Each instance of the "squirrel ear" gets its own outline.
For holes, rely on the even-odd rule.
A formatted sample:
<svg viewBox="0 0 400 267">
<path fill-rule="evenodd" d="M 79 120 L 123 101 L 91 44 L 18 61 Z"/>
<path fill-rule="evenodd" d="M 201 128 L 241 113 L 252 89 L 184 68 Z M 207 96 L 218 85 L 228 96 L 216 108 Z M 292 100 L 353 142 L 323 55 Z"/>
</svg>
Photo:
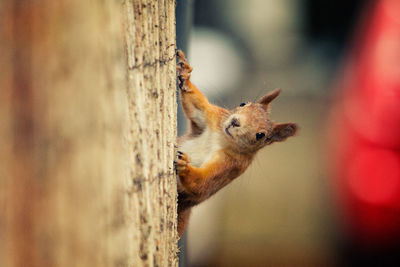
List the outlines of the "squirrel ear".
<svg viewBox="0 0 400 267">
<path fill-rule="evenodd" d="M 269 93 L 261 98 L 258 102 L 260 104 L 267 105 L 280 94 L 281 90 L 282 89 L 275 89 Z"/>
<path fill-rule="evenodd" d="M 284 123 L 275 125 L 273 130 L 272 135 L 270 138 L 272 142 L 280 142 L 285 140 L 289 137 L 295 135 L 298 129 L 298 128 L 297 124 L 293 123 Z"/>
</svg>

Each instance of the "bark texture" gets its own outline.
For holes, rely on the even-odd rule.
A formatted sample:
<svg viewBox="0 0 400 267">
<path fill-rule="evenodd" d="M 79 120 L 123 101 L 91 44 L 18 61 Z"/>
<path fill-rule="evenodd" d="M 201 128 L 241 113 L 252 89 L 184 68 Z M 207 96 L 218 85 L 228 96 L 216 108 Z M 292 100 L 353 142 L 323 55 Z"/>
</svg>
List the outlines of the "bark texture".
<svg viewBox="0 0 400 267">
<path fill-rule="evenodd" d="M 3 0 L 0 4 L 0 235 L 0 266 L 177 266 L 176 250 L 176 179 L 173 168 L 176 135 L 175 50 L 175 2 L 171 0 L 82 1 L 74 0 L 63 1 Z"/>
</svg>

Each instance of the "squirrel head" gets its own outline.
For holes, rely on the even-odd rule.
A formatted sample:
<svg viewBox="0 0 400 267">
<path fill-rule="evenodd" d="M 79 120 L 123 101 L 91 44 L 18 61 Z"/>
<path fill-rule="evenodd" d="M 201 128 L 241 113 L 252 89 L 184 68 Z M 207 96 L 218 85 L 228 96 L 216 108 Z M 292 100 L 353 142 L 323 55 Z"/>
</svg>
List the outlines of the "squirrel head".
<svg viewBox="0 0 400 267">
<path fill-rule="evenodd" d="M 261 98 L 258 102 L 254 103 L 249 102 L 240 104 L 239 106 L 229 112 L 228 116 L 226 118 L 222 123 L 222 131 L 230 147 L 242 153 L 253 153 L 265 146 L 275 142 L 280 142 L 285 140 L 289 137 L 295 135 L 298 128 L 295 123 L 283 123 L 277 124 L 270 119 L 270 102 L 280 94 L 280 89 L 276 89 Z"/>
</svg>

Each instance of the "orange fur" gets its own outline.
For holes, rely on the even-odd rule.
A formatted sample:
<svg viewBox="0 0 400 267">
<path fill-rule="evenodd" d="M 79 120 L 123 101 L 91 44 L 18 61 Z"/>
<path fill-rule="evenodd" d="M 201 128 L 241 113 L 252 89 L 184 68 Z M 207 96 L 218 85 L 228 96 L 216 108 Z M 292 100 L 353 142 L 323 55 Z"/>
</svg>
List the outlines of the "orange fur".
<svg viewBox="0 0 400 267">
<path fill-rule="evenodd" d="M 293 123 L 277 124 L 269 119 L 269 103 L 280 94 L 280 90 L 275 90 L 261 98 L 259 102 L 242 105 L 230 111 L 212 104 L 207 99 L 190 81 L 190 75 L 192 68 L 187 62 L 182 51 L 177 51 L 177 57 L 178 61 L 177 66 L 181 101 L 184 112 L 190 123 L 190 129 L 188 133 L 178 139 L 179 147 L 176 162 L 176 169 L 179 177 L 178 186 L 178 235 L 182 235 L 186 227 L 190 214 L 191 207 L 195 206 L 208 198 L 245 171 L 252 161 L 257 151 L 263 147 L 272 143 L 282 141 L 296 133 L 297 125 Z"/>
</svg>

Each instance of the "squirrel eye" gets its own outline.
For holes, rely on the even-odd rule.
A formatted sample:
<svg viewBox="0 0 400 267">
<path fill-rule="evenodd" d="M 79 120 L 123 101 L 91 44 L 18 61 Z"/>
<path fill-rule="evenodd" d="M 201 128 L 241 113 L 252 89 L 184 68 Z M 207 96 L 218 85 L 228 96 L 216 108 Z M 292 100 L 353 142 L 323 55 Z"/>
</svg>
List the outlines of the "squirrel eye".
<svg viewBox="0 0 400 267">
<path fill-rule="evenodd" d="M 244 102 L 242 103 L 238 106 L 242 107 L 246 105 L 246 103 Z"/>
<path fill-rule="evenodd" d="M 256 133 L 256 140 L 258 140 L 262 139 L 265 135 L 264 133 Z"/>
</svg>

